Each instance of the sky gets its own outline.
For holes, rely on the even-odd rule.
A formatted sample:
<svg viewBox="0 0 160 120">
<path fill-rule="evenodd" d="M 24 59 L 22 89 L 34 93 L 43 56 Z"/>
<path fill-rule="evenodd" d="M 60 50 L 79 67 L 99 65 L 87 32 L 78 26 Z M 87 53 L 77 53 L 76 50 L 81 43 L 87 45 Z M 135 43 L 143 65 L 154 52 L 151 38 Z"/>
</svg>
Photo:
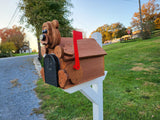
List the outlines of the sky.
<svg viewBox="0 0 160 120">
<path fill-rule="evenodd" d="M 138 2 L 138 0 L 71 0 L 72 5 L 73 3 L 73 8 L 69 8 L 70 12 L 71 10 L 71 16 L 70 14 L 69 19 L 74 19 L 71 23 L 72 26 L 85 32 L 87 37 L 89 37 L 90 33 L 95 30 L 99 27 L 105 24 L 109 25 L 113 23 L 119 22 L 123 24 L 126 27 L 130 26 L 131 19 L 133 16 L 134 12 L 138 12 L 139 7 Z M 20 24 L 19 22 L 20 16 L 20 12 L 15 13 L 15 17 L 13 20 L 9 25 L 9 23 L 14 12 L 17 6 L 19 0 L 0 0 L 0 17 L 1 15 L 0 22 L 0 29 L 1 29 L 8 26 L 8 27 L 12 27 L 14 25 L 20 25 L 24 27 L 25 27 L 24 24 Z M 36 49 L 37 51 L 37 41 L 35 36 L 33 32 L 29 29 L 25 28 L 26 36 L 26 40 L 30 41 L 30 45 L 32 49 Z M 141 5 L 148 2 L 150 0 L 141 0 Z M 157 0 L 157 3 L 160 3 L 160 0 Z"/>
</svg>

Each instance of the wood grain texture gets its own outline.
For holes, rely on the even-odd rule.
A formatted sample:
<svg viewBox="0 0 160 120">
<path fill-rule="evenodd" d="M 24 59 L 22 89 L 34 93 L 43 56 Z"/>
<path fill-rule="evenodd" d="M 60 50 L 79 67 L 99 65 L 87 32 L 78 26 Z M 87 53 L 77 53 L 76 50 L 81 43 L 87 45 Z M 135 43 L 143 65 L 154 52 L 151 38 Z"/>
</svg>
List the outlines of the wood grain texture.
<svg viewBox="0 0 160 120">
<path fill-rule="evenodd" d="M 43 57 L 45 53 L 46 55 L 46 48 L 47 47 L 43 46 L 41 48 L 41 54 Z"/>
<path fill-rule="evenodd" d="M 42 30 L 45 30 L 46 28 L 47 31 L 48 32 L 43 34 L 46 35 L 46 40 L 41 42 L 42 44 L 46 44 L 46 47 L 49 48 L 53 48 L 57 45 L 59 45 L 61 41 L 61 37 L 60 33 L 58 29 L 59 24 L 58 21 L 56 21 L 56 20 L 51 22 L 49 21 L 44 23 L 42 27 Z"/>
<path fill-rule="evenodd" d="M 58 29 L 59 28 L 59 24 L 58 20 L 53 20 L 52 22 L 52 26 L 54 29 Z"/>
<path fill-rule="evenodd" d="M 74 51 L 73 50 L 66 47 L 64 47 L 64 54 L 69 56 L 73 56 L 74 55 Z"/>
<path fill-rule="evenodd" d="M 41 75 L 42 78 L 45 83 L 45 77 L 44 68 L 42 67 L 40 71 Z"/>
<path fill-rule="evenodd" d="M 104 75 L 104 56 L 98 56 L 100 57 L 95 57 L 87 59 L 83 59 L 80 61 L 80 65 L 83 67 L 85 67 L 85 69 L 83 69 L 83 76 L 81 81 L 83 84 L 83 82 L 91 80 Z"/>
<path fill-rule="evenodd" d="M 106 55 L 106 53 L 96 41 L 96 40 L 92 38 L 87 38 L 89 39 L 85 39 L 79 40 L 77 41 L 78 47 L 79 57 L 80 59 L 85 58 L 95 57 L 100 56 Z M 61 38 L 61 42 L 60 47 L 61 45 L 64 49 L 64 61 L 74 60 L 74 53 L 73 38 Z"/>
<path fill-rule="evenodd" d="M 62 58 L 64 55 L 64 51 L 62 47 L 58 45 L 54 48 L 54 52 L 55 54 L 58 58 Z"/>
<path fill-rule="evenodd" d="M 106 53 L 96 41 L 95 39 L 89 38 L 87 39 L 79 40 L 77 41 L 79 53 L 79 56 L 80 58 L 84 58 L 93 57 L 106 55 Z"/>
<path fill-rule="evenodd" d="M 65 63 L 62 58 L 60 60 L 59 58 L 60 65 L 60 69 L 65 69 L 66 65 L 66 61 Z"/>
<path fill-rule="evenodd" d="M 50 54 L 54 53 L 54 49 L 48 49 L 48 54 Z"/>
<path fill-rule="evenodd" d="M 64 50 L 64 54 L 66 55 L 73 56 L 74 54 L 74 49 L 72 49 L 73 47 L 73 38 L 67 37 L 62 37 L 61 40 L 60 46 L 62 46 Z"/>
<path fill-rule="evenodd" d="M 79 70 L 76 70 L 73 68 L 74 62 L 72 62 L 66 66 L 65 69 L 69 77 L 69 78 L 73 84 L 79 84 L 80 83 L 83 76 L 83 67 L 82 69 L 81 65 Z"/>
<path fill-rule="evenodd" d="M 104 56 L 98 56 L 100 57 L 96 57 L 85 59 L 81 59 L 80 61 L 80 65 L 82 69 L 83 67 L 83 74 L 80 80 L 79 79 L 79 83 L 77 83 L 79 84 L 89 81 L 104 75 Z M 65 86 L 64 89 L 66 89 L 74 86 L 78 84 L 75 84 L 73 84 L 68 82 Z M 70 79 L 70 74 L 69 77 Z"/>
<path fill-rule="evenodd" d="M 59 78 L 58 83 L 59 81 L 59 85 L 61 88 L 65 88 L 63 87 L 65 86 L 68 79 L 68 77 L 67 73 L 63 70 L 59 70 L 58 73 Z"/>
<path fill-rule="evenodd" d="M 70 61 L 74 61 L 74 56 L 72 56 L 64 55 L 63 59 L 65 62 Z"/>
</svg>

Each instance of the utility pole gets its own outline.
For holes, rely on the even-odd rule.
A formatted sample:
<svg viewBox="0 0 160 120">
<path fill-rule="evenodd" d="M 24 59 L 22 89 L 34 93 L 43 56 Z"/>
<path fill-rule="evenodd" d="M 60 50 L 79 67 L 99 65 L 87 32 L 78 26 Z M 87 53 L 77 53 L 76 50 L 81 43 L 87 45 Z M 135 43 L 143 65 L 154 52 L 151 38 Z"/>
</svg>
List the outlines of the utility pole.
<svg viewBox="0 0 160 120">
<path fill-rule="evenodd" d="M 141 36 L 143 32 L 142 20 L 141 7 L 141 1 L 139 0 L 139 8 L 140 18 L 140 22 L 141 32 Z"/>
<path fill-rule="evenodd" d="M 31 51 L 30 50 L 30 45 L 29 41 L 28 41 L 29 53 L 29 55 Z"/>
</svg>

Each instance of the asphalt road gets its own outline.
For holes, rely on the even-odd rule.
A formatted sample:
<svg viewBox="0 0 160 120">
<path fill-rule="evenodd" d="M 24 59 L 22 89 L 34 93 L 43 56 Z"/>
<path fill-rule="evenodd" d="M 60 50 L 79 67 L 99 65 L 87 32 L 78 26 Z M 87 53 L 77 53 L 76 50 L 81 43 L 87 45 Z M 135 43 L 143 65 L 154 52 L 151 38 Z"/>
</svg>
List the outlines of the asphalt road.
<svg viewBox="0 0 160 120">
<path fill-rule="evenodd" d="M 40 107 L 39 103 L 40 101 L 37 97 L 35 91 L 33 90 L 36 86 L 36 80 L 38 80 L 38 75 L 35 69 L 35 67 L 33 63 L 33 58 L 37 55 L 32 55 L 30 56 L 15 57 L 7 58 L 0 58 L 0 120 L 44 120 L 43 116 L 42 114 L 36 115 L 32 110 L 36 108 L 36 109 Z"/>
</svg>

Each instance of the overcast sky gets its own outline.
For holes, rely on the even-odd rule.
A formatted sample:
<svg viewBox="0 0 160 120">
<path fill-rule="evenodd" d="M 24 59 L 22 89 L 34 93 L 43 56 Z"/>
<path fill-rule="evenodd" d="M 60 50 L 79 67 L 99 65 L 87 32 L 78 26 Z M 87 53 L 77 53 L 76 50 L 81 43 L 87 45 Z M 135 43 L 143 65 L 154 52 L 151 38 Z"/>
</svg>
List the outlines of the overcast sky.
<svg viewBox="0 0 160 120">
<path fill-rule="evenodd" d="M 126 27 L 130 26 L 131 19 L 133 16 L 134 12 L 138 12 L 138 6 L 139 8 L 138 1 L 139 0 L 71 0 L 72 5 L 73 3 L 73 8 L 70 9 L 72 13 L 70 17 L 71 18 L 73 19 L 72 25 L 75 29 L 76 28 L 83 30 L 85 33 L 86 31 L 87 37 L 88 37 L 92 31 L 96 30 L 96 28 L 105 24 L 111 24 L 117 22 L 121 22 Z M 9 25 L 9 22 L 17 6 L 19 0 L 0 0 L 0 17 L 1 15 L 0 22 L 0 29 L 9 26 L 10 27 L 16 24 L 16 25 L 20 25 L 19 22 L 20 16 L 19 18 L 20 14 L 18 11 L 15 18 Z M 27 39 L 32 43 L 31 46 L 33 49 L 37 49 L 36 40 L 31 30 L 27 30 L 26 28 L 27 34 Z M 141 0 L 141 4 L 146 3 L 149 1 L 147 0 Z M 158 3 L 160 3 L 160 0 L 157 0 Z"/>
</svg>

